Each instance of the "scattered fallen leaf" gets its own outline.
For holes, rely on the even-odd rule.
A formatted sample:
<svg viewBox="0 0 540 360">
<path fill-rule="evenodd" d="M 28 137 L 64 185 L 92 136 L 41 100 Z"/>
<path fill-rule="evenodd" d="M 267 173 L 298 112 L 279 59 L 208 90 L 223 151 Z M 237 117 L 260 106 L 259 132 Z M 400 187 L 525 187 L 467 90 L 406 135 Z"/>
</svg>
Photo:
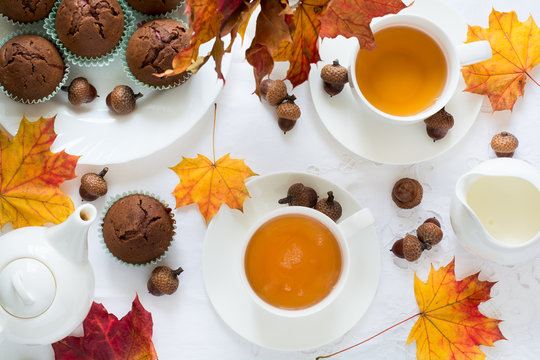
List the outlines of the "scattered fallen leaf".
<svg viewBox="0 0 540 360">
<path fill-rule="evenodd" d="M 321 19 L 321 29 L 320 34 L 322 38 L 336 38 L 339 34 L 348 38 L 353 37 L 357 38 L 361 47 L 367 49 L 373 49 L 375 45 L 374 37 L 370 27 L 371 20 L 376 17 L 397 13 L 406 7 L 401 0 L 388 0 L 384 1 L 376 0 L 333 0 L 326 13 Z"/>
<path fill-rule="evenodd" d="M 132 309 L 120 321 L 115 315 L 108 313 L 103 304 L 93 303 L 89 313 L 83 323 L 84 337 L 76 337 L 70 336 L 52 345 L 55 355 L 55 360 L 157 360 L 158 358 L 152 341 L 153 323 L 151 314 L 145 310 L 136 296 L 132 304 Z"/>
<path fill-rule="evenodd" d="M 263 78 L 271 73 L 275 61 L 290 61 L 290 66 L 286 76 L 295 87 L 307 80 L 311 64 L 320 61 L 318 45 L 319 37 L 335 37 L 339 35 L 357 38 L 363 47 L 373 48 L 373 37 L 369 25 L 372 18 L 397 12 L 406 6 L 399 0 L 301 0 L 291 8 L 288 0 L 186 0 L 186 12 L 189 16 L 192 39 L 190 49 L 179 52 L 171 68 L 162 75 L 171 75 L 183 72 L 200 58 L 199 53 L 200 45 L 209 41 L 218 40 L 227 35 L 231 36 L 229 46 L 218 44 L 212 48 L 211 54 L 203 55 L 204 60 L 213 55 L 216 65 L 216 71 L 219 78 L 223 78 L 221 71 L 221 59 L 225 53 L 230 52 L 237 34 L 244 35 L 250 17 L 256 7 L 260 5 L 260 11 L 253 40 L 245 55 L 247 60 L 254 69 L 256 84 L 255 91 L 258 95 L 259 85 Z"/>
<path fill-rule="evenodd" d="M 261 0 L 261 10 L 257 18 L 255 35 L 250 47 L 246 51 L 246 59 L 254 68 L 254 73 L 256 81 L 256 93 L 258 94 L 259 85 L 263 77 L 270 74 L 273 68 L 273 62 L 272 58 L 279 49 L 282 41 L 287 43 L 292 44 L 292 40 L 288 21 L 287 17 L 292 15 L 292 10 L 289 6 L 287 0 Z"/>
<path fill-rule="evenodd" d="M 176 199 L 176 208 L 197 202 L 200 212 L 208 223 L 219 210 L 221 205 L 225 204 L 234 209 L 243 210 L 243 201 L 250 196 L 244 182 L 246 178 L 256 175 L 241 159 L 231 159 L 228 153 L 224 156 L 214 163 L 205 156 L 198 154 L 198 158 L 185 158 L 177 165 L 171 168 L 180 178 L 180 182 L 173 192 Z"/>
<path fill-rule="evenodd" d="M 540 31 L 531 16 L 524 23 L 520 23 L 515 12 L 505 13 L 498 12 L 493 9 L 489 17 L 489 28 L 485 29 L 478 26 L 469 26 L 467 42 L 486 40 L 490 42 L 494 56 L 487 61 L 464 67 L 462 71 L 467 86 L 465 90 L 471 92 L 488 96 L 493 111 L 512 110 L 517 98 L 523 95 L 527 76 L 538 85 L 529 73 L 540 61 Z"/>
<path fill-rule="evenodd" d="M 423 283 L 415 274 L 414 287 L 417 302 L 420 309 L 420 316 L 411 331 L 407 340 L 407 344 L 415 340 L 417 345 L 417 359 L 477 360 L 485 359 L 486 355 L 479 349 L 479 345 L 493 346 L 494 341 L 505 339 L 498 326 L 501 321 L 489 318 L 480 313 L 478 309 L 479 304 L 490 299 L 490 291 L 495 282 L 478 281 L 478 273 L 457 281 L 455 277 L 454 268 L 455 261 L 453 259 L 450 264 L 435 271 L 432 266 L 427 283 Z"/>
<path fill-rule="evenodd" d="M 311 63 L 317 63 L 320 59 L 318 46 L 319 36 L 321 25 L 320 18 L 325 13 L 330 0 L 316 0 L 308 2 L 300 2 L 295 9 L 294 16 L 294 30 L 292 34 L 293 42 L 282 42 L 281 46 L 278 52 L 274 57 L 274 61 L 289 61 L 290 65 L 287 74 L 287 78 L 292 82 L 293 86 L 297 86 L 307 80 L 311 67 Z"/>
<path fill-rule="evenodd" d="M 48 223 L 62 223 L 74 210 L 74 205 L 70 198 L 59 189 L 59 185 L 65 181 L 76 177 L 75 168 L 79 157 L 66 154 L 64 151 L 52 154 L 50 147 L 57 136 L 54 131 L 54 124 L 55 118 L 42 118 L 32 123 L 23 117 L 16 135 L 11 141 L 5 132 L 0 131 L 0 228 L 11 221 L 15 229 L 26 226 L 38 226 Z"/>
<path fill-rule="evenodd" d="M 316 357 L 316 360 L 329 358 L 350 350 L 414 318 L 418 318 L 409 335 L 406 344 L 416 341 L 417 349 L 417 360 L 483 360 L 487 356 L 479 349 L 479 345 L 494 346 L 494 342 L 505 339 L 498 326 L 501 321 L 489 318 L 480 313 L 478 309 L 479 304 L 490 299 L 490 291 L 495 282 L 478 281 L 478 272 L 459 281 L 456 279 L 454 270 L 455 258 L 448 265 L 435 271 L 432 265 L 427 283 L 423 283 L 415 274 L 414 289 L 420 312 L 400 321 L 393 325 L 360 342 L 331 354 Z"/>
</svg>

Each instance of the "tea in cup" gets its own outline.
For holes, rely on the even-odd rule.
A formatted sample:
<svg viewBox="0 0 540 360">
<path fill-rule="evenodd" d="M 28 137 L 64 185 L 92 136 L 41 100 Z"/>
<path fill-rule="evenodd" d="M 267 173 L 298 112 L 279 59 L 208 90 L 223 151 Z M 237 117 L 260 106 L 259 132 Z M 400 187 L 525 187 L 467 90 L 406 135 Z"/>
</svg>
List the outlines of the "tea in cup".
<svg viewBox="0 0 540 360">
<path fill-rule="evenodd" d="M 365 209 L 342 221 L 339 225 L 325 215 L 311 208 L 294 206 L 275 210 L 256 223 L 249 232 L 244 251 L 241 271 L 244 282 L 255 303 L 270 313 L 288 317 L 302 316 L 318 312 L 333 302 L 344 286 L 348 274 L 350 257 L 347 240 L 355 231 L 366 227 L 374 222 L 369 210 Z"/>
<path fill-rule="evenodd" d="M 489 59 L 493 55 L 488 41 L 480 41 L 457 46 L 440 27 L 429 20 L 419 16 L 398 14 L 384 17 L 372 24 L 376 48 L 372 50 L 361 49 L 357 46 L 353 52 L 350 70 L 350 83 L 354 93 L 369 109 L 387 120 L 397 123 L 410 123 L 420 121 L 432 115 L 446 105 L 457 88 L 461 66 L 475 63 Z"/>
</svg>

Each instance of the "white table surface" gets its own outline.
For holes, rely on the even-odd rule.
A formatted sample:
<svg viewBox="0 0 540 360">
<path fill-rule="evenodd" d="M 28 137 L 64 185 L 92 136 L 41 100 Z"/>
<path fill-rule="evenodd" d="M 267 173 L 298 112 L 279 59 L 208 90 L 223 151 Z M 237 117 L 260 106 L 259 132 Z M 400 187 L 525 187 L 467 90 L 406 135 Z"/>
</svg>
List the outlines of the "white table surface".
<svg viewBox="0 0 540 360">
<path fill-rule="evenodd" d="M 174 211 L 178 227 L 176 240 L 163 264 L 184 267 L 178 292 L 171 296 L 155 297 L 146 292 L 146 282 L 153 267 L 135 269 L 119 265 L 99 246 L 97 239 L 97 222 L 92 225 L 89 234 L 89 254 L 96 276 L 95 301 L 104 304 L 109 311 L 121 318 L 129 309 L 137 291 L 144 307 L 153 313 L 154 325 L 154 343 L 161 360 L 190 359 L 274 359 L 287 360 L 312 359 L 316 356 L 335 351 L 364 339 L 418 311 L 413 292 L 414 272 L 425 281 L 431 264 L 438 268 L 456 257 L 456 273 L 459 279 L 481 270 L 480 280 L 498 281 L 491 291 L 493 298 L 479 307 L 486 316 L 505 320 L 499 325 L 507 341 L 497 341 L 495 348 L 481 347 L 490 359 L 540 359 L 540 258 L 518 266 L 503 266 L 483 261 L 465 250 L 457 243 L 449 222 L 449 203 L 457 178 L 479 163 L 495 156 L 489 146 L 490 139 L 497 132 L 507 130 L 519 137 L 520 145 L 515 156 L 540 167 L 540 148 L 537 141 L 540 130 L 540 88 L 528 80 L 524 97 L 517 101 L 513 112 L 507 111 L 492 114 L 487 99 L 475 124 L 467 136 L 454 148 L 433 160 L 410 166 L 388 166 L 373 163 L 350 153 L 331 137 L 314 111 L 307 83 L 293 90 L 303 113 L 295 128 L 285 135 L 278 128 L 273 109 L 251 95 L 254 85 L 252 70 L 240 54 L 236 54 L 226 86 L 217 100 L 216 156 L 231 153 L 232 158 L 244 158 L 253 171 L 262 175 L 278 171 L 302 171 L 321 176 L 344 187 L 374 214 L 382 253 L 382 275 L 377 295 L 369 311 L 354 328 L 337 341 L 314 350 L 299 352 L 278 352 L 253 345 L 236 334 L 215 313 L 206 295 L 202 275 L 201 252 L 206 226 L 194 204 Z M 171 193 L 179 179 L 169 168 L 177 164 L 183 157 L 196 157 L 197 152 L 211 157 L 213 111 L 209 110 L 187 136 L 155 154 L 138 161 L 111 166 L 107 178 L 110 195 L 137 189 L 153 192 L 173 206 L 174 198 Z M 414 229 L 424 219 L 432 216 L 440 218 L 445 236 L 443 242 L 414 264 L 397 259 L 388 251 L 397 238 Z M 462 15 L 468 24 L 486 26 L 492 6 L 499 11 L 516 10 L 522 22 L 530 13 L 540 23 L 540 0 L 442 0 Z M 415 344 L 405 346 L 405 341 L 412 326 L 412 320 L 339 357 L 343 359 L 415 359 Z M 400 210 L 391 202 L 390 193 L 393 183 L 401 177 L 414 177 L 424 185 L 424 198 L 421 205 L 412 210 Z M 0 344 L 0 360 L 47 360 L 54 358 L 51 346 L 22 346 L 5 342 Z M 60 186 L 78 206 L 81 202 L 78 193 L 79 177 Z M 76 171 L 79 176 L 89 171 L 100 171 L 98 166 L 78 166 Z M 102 198 L 94 202 L 101 212 L 106 199 Z M 540 80 L 540 70 L 532 73 Z"/>
</svg>

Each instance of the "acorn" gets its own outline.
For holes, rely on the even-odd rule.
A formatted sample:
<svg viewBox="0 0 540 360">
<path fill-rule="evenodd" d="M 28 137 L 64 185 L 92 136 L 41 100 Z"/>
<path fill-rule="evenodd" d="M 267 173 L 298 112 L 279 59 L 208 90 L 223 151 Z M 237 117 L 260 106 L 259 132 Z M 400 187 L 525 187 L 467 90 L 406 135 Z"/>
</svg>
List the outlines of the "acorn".
<svg viewBox="0 0 540 360">
<path fill-rule="evenodd" d="M 106 194 L 108 189 L 106 180 L 104 178 L 105 174 L 108 172 L 108 168 L 106 167 L 99 173 L 90 173 L 84 174 L 81 178 L 81 184 L 79 189 L 79 193 L 82 199 L 88 201 L 92 201 Z"/>
<path fill-rule="evenodd" d="M 297 120 L 301 115 L 300 109 L 294 102 L 297 98 L 293 95 L 286 97 L 281 104 L 277 106 L 276 111 L 278 118 L 278 124 L 281 130 L 286 133 L 292 129 L 295 125 Z"/>
<path fill-rule="evenodd" d="M 272 106 L 276 106 L 282 102 L 287 96 L 287 88 L 285 82 L 282 80 L 274 80 L 266 79 L 261 82 L 260 88 L 260 92 L 263 98 L 267 100 L 268 104 Z"/>
<path fill-rule="evenodd" d="M 426 125 L 426 129 L 428 136 L 432 138 L 434 142 L 441 139 L 445 137 L 448 132 L 454 125 L 454 119 L 452 115 L 446 111 L 444 107 L 436 113 L 424 120 Z"/>
<path fill-rule="evenodd" d="M 391 250 L 395 256 L 396 256 L 399 258 L 405 258 L 403 251 L 403 244 L 404 240 L 403 238 L 394 242 L 393 246 L 392 246 Z"/>
<path fill-rule="evenodd" d="M 148 290 L 151 294 L 156 296 L 169 295 L 173 294 L 177 290 L 179 285 L 179 281 L 178 276 L 184 271 L 180 266 L 177 270 L 173 270 L 167 266 L 158 266 L 153 270 L 150 278 L 147 283 Z"/>
<path fill-rule="evenodd" d="M 119 85 L 114 88 L 112 92 L 107 95 L 106 102 L 107 106 L 114 112 L 118 114 L 126 114 L 130 113 L 134 110 L 136 103 L 137 99 L 144 95 L 141 93 L 135 94 L 132 89 L 128 86 L 124 85 Z"/>
<path fill-rule="evenodd" d="M 323 81 L 324 90 L 331 96 L 339 94 L 344 88 L 344 84 L 348 83 L 348 72 L 346 68 L 340 65 L 338 59 L 335 59 L 332 64 L 328 64 L 324 66 L 321 70 L 320 76 Z"/>
<path fill-rule="evenodd" d="M 285 198 L 278 200 L 278 203 L 283 204 L 287 204 L 290 206 L 301 206 L 313 208 L 316 205 L 318 196 L 316 192 L 313 188 L 305 186 L 301 183 L 295 183 L 288 188 L 287 195 Z"/>
<path fill-rule="evenodd" d="M 416 206 L 421 202 L 423 195 L 423 189 L 421 185 L 417 180 L 409 178 L 402 178 L 396 182 L 393 188 L 392 193 L 392 198 L 396 205 L 400 208 L 404 209 L 408 209 L 412 208 Z"/>
<path fill-rule="evenodd" d="M 72 105 L 79 106 L 83 104 L 92 102 L 98 96 L 95 87 L 89 83 L 87 79 L 83 77 L 77 77 L 71 82 L 69 86 L 62 86 L 61 90 L 68 92 L 68 100 Z"/>
<path fill-rule="evenodd" d="M 327 191 L 328 197 L 320 200 L 315 204 L 315 209 L 321 212 L 331 218 L 335 222 L 341 217 L 342 213 L 342 208 L 339 202 L 334 199 L 333 191 Z"/>
<path fill-rule="evenodd" d="M 497 134 L 492 138 L 491 142 L 491 146 L 495 153 L 497 157 L 513 157 L 515 151 L 519 144 L 518 139 L 512 134 L 508 132 L 504 131 L 498 134 Z"/>
<path fill-rule="evenodd" d="M 416 236 L 408 234 L 403 240 L 403 253 L 406 260 L 411 262 L 419 259 L 424 249 L 424 246 Z"/>
<path fill-rule="evenodd" d="M 443 233 L 440 227 L 430 222 L 427 222 L 420 225 L 417 229 L 417 236 L 419 240 L 425 244 L 429 244 L 429 248 L 434 245 L 438 244 L 443 238 Z"/>
</svg>

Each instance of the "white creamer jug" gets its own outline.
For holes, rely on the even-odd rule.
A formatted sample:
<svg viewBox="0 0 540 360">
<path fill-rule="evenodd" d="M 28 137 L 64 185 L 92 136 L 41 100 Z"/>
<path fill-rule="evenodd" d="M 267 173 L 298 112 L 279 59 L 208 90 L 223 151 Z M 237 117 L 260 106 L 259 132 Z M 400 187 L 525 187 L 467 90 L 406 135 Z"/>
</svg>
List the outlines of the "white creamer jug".
<svg viewBox="0 0 540 360">
<path fill-rule="evenodd" d="M 460 178 L 457 183 L 454 196 L 452 200 L 450 213 L 452 226 L 461 244 L 474 253 L 481 257 L 501 264 L 510 265 L 525 262 L 540 255 L 540 171 L 531 165 L 523 161 L 509 158 L 499 158 L 484 162 Z"/>
</svg>

